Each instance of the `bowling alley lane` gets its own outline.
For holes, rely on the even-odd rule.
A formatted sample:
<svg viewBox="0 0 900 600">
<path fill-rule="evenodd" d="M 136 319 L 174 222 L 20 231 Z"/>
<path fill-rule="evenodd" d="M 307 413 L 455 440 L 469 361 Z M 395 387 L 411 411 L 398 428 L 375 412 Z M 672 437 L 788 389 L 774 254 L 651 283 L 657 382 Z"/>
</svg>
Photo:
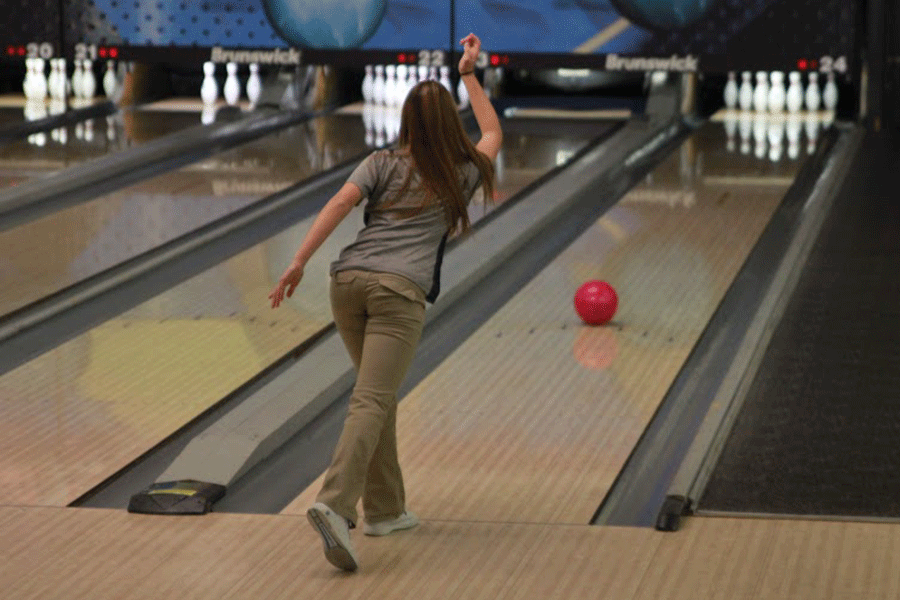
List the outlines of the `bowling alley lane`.
<svg viewBox="0 0 900 600">
<path fill-rule="evenodd" d="M 792 159 L 784 153 L 775 161 L 728 149 L 728 135 L 722 123 L 705 124 L 541 271 L 492 317 L 406 395 L 399 406 L 397 431 L 409 507 L 427 520 L 588 524 L 750 251 L 806 159 L 805 150 Z M 573 309 L 573 295 L 578 286 L 589 279 L 607 280 L 619 291 L 619 312 L 608 326 L 593 327 L 582 324 Z M 306 510 L 321 484 L 321 476 L 282 512 L 298 514 Z"/>
<path fill-rule="evenodd" d="M 327 296 L 328 267 L 343 245 L 352 240 L 362 221 L 361 207 L 354 210 L 307 265 L 304 281 L 293 297 L 273 312 L 267 298 L 315 217 L 310 218 L 73 339 L 0 377 L 0 504 L 67 505 L 164 440 L 168 436 L 332 322 Z M 498 168 L 498 186 L 495 203 L 486 203 L 476 194 L 472 215 L 475 222 L 501 206 L 519 190 L 568 161 L 611 123 L 568 132 L 558 130 L 544 135 L 517 132 L 508 126 Z M 337 129 L 335 139 L 364 136 Z M 293 134 L 286 148 L 305 150 Z M 246 182 L 253 173 L 237 172 L 231 177 Z M 99 221 L 105 225 L 113 219 L 109 215 Z"/>
<path fill-rule="evenodd" d="M 359 118 L 332 115 L 322 117 L 276 132 L 203 160 L 54 213 L 0 233 L 0 248 L 4 248 L 5 280 L 10 282 L 0 293 L 0 315 L 7 314 L 238 210 L 349 159 L 364 155 L 363 128 Z"/>
<path fill-rule="evenodd" d="M 200 111 L 191 109 L 173 110 L 154 104 L 136 108 L 125 108 L 109 116 L 84 120 L 47 131 L 30 134 L 19 139 L 0 145 L 0 189 L 20 184 L 31 179 L 48 176 L 68 168 L 107 154 L 122 151 L 188 128 L 201 125 Z M 64 106 L 54 108 L 54 102 L 48 102 L 49 112 L 45 110 L 30 114 L 35 118 L 41 118 L 64 111 Z"/>
</svg>

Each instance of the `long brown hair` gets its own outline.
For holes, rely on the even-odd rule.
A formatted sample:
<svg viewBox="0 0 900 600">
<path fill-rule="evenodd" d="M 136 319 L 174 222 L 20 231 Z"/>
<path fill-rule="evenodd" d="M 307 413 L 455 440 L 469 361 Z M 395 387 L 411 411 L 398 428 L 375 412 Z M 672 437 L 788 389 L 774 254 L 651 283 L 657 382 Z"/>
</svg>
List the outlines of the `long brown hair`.
<svg viewBox="0 0 900 600">
<path fill-rule="evenodd" d="M 442 205 L 450 233 L 465 232 L 471 227 L 464 190 L 459 178 L 459 167 L 468 161 L 472 161 L 479 171 L 486 202 L 493 199 L 494 168 L 491 160 L 477 149 L 465 132 L 455 103 L 449 91 L 437 81 L 428 80 L 418 83 L 409 93 L 402 107 L 399 146 L 403 150 L 408 150 L 416 170 L 420 175 L 425 199 L 422 206 L 437 201 Z M 412 175 L 411 169 L 397 198 L 403 197 L 410 187 Z"/>
</svg>

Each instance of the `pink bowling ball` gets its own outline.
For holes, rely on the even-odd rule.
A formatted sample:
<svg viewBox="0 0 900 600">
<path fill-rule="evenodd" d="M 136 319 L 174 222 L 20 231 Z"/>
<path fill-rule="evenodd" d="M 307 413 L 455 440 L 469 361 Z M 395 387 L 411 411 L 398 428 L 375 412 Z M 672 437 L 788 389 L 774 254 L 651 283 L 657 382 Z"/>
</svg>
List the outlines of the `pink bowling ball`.
<svg viewBox="0 0 900 600">
<path fill-rule="evenodd" d="M 593 280 L 585 283 L 579 287 L 575 295 L 574 301 L 576 312 L 585 323 L 591 325 L 601 325 L 610 321 L 616 312 L 618 304 L 618 298 L 615 290 L 608 282 Z"/>
</svg>

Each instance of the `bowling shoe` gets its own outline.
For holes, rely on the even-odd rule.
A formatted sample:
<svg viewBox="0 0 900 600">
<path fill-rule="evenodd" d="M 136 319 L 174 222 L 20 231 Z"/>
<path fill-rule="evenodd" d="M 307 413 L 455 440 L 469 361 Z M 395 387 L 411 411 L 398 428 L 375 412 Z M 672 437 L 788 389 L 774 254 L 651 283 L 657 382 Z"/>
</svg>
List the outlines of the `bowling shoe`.
<svg viewBox="0 0 900 600">
<path fill-rule="evenodd" d="M 363 531 L 365 535 L 374 536 L 383 536 L 397 530 L 409 529 L 414 527 L 419 524 L 419 519 L 415 514 L 409 511 L 406 511 L 398 517 L 394 519 L 372 523 L 364 522 Z"/>
<path fill-rule="evenodd" d="M 333 565 L 343 570 L 352 571 L 358 569 L 358 562 L 352 544 L 349 531 L 349 525 L 347 520 L 334 512 L 324 503 L 316 502 L 307 512 L 308 521 L 318 533 L 322 536 L 325 555 L 328 561 Z"/>
</svg>

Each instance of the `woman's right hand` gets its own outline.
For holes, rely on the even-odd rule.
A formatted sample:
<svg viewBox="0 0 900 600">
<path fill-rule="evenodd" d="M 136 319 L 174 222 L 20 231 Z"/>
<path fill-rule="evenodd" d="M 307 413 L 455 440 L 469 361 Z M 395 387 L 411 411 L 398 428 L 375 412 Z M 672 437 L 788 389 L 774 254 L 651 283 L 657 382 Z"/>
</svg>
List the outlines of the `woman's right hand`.
<svg viewBox="0 0 900 600">
<path fill-rule="evenodd" d="M 479 38 L 474 34 L 471 33 L 460 41 L 464 48 L 463 56 L 460 59 L 458 67 L 460 72 L 468 72 L 474 69 L 480 52 L 481 42 Z"/>
</svg>

